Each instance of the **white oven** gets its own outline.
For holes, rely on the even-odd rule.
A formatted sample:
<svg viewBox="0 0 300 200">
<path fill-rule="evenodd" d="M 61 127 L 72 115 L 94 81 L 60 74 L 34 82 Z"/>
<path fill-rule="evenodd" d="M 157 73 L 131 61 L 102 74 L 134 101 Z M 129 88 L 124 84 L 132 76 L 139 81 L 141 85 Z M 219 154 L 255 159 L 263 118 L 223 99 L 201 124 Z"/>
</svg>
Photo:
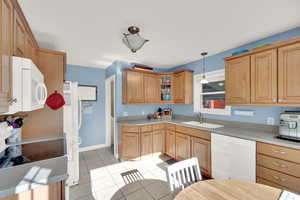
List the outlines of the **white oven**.
<svg viewBox="0 0 300 200">
<path fill-rule="evenodd" d="M 17 57 L 13 57 L 12 78 L 12 97 L 10 101 L 9 112 L 6 114 L 13 114 L 19 112 L 26 112 L 35 110 L 43 108 L 47 98 L 47 90 L 46 86 L 44 82 L 44 78 L 43 74 L 39 71 L 38 67 L 33 63 L 31 59 Z"/>
</svg>

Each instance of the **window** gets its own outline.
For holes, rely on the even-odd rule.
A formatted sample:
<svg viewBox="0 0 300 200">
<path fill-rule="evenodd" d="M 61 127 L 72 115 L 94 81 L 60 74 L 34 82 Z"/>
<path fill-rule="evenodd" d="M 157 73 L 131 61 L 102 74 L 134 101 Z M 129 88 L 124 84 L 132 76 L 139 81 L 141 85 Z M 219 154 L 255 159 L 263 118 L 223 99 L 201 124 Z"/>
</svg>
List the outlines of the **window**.
<svg viewBox="0 0 300 200">
<path fill-rule="evenodd" d="M 225 77 L 224 70 L 217 70 L 219 71 L 215 71 L 207 73 L 206 72 L 206 77 L 209 83 L 205 84 L 200 83 L 201 77 L 202 79 L 202 74 L 198 74 L 194 76 L 194 111 L 197 112 L 212 114 L 225 115 L 231 115 L 231 107 L 225 105 Z"/>
</svg>

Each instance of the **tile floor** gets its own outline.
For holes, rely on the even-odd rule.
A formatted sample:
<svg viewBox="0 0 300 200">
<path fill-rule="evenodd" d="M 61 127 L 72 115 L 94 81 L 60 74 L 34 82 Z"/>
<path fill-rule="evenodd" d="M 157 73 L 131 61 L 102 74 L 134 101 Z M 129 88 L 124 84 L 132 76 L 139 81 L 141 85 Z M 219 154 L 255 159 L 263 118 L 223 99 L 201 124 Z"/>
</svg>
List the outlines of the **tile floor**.
<svg viewBox="0 0 300 200">
<path fill-rule="evenodd" d="M 73 186 L 70 190 L 70 199 L 73 200 L 169 200 L 174 199 L 174 195 L 170 192 L 167 181 L 166 174 L 166 167 L 174 161 L 165 156 L 149 157 L 147 159 L 143 159 L 139 161 L 134 161 L 118 162 L 113 156 L 109 147 L 102 149 L 80 153 L 80 180 L 79 185 Z"/>
</svg>

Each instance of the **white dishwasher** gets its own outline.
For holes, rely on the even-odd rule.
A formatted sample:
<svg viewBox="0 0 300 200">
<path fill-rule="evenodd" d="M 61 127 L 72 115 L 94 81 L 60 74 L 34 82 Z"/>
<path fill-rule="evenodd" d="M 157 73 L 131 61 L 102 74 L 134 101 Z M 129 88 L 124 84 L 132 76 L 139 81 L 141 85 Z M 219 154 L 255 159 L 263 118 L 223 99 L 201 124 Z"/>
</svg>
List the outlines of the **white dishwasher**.
<svg viewBox="0 0 300 200">
<path fill-rule="evenodd" d="M 246 140 L 228 136 L 212 133 L 211 138 L 211 143 L 212 165 L 212 177 L 216 179 L 237 179 L 252 182 L 256 182 L 256 142 L 254 141 Z"/>
</svg>

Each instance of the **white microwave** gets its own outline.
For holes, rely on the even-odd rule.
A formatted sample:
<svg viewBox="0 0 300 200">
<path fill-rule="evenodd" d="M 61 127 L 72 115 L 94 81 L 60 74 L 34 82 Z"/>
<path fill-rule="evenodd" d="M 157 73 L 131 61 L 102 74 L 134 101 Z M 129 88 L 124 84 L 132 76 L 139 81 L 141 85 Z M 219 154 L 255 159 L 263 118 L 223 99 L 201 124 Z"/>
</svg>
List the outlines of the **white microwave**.
<svg viewBox="0 0 300 200">
<path fill-rule="evenodd" d="M 43 74 L 39 71 L 38 67 L 33 63 L 31 59 L 17 57 L 13 57 L 12 66 L 12 98 L 10 102 L 9 111 L 7 114 L 13 114 L 19 112 L 26 112 L 35 110 L 43 108 L 47 98 L 47 90 L 46 86 L 44 82 L 44 78 Z"/>
</svg>

